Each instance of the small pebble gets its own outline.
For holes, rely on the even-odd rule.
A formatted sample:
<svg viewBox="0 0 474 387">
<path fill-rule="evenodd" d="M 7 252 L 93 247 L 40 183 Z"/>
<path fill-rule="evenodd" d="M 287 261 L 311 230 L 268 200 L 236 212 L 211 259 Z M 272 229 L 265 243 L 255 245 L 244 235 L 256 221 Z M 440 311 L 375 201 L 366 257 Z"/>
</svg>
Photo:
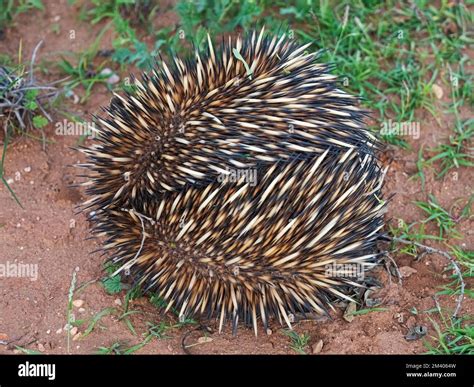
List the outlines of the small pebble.
<svg viewBox="0 0 474 387">
<path fill-rule="evenodd" d="M 31 172 L 31 167 L 29 166 L 27 167 L 26 168 L 25 166 L 24 171 L 28 173 Z"/>
<path fill-rule="evenodd" d="M 354 317 L 353 313 L 356 311 L 357 305 L 355 302 L 350 302 L 345 311 L 343 317 L 347 322 L 352 322 L 354 318 Z"/>
<path fill-rule="evenodd" d="M 84 313 L 85 312 L 85 308 L 80 308 L 78 309 L 79 313 Z"/>
<path fill-rule="evenodd" d="M 198 338 L 197 342 L 200 344 L 212 342 L 214 340 L 210 337 L 203 336 L 203 337 Z"/>
<path fill-rule="evenodd" d="M 109 68 L 104 68 L 100 73 L 100 75 L 105 76 L 113 74 L 113 71 Z"/>
<path fill-rule="evenodd" d="M 109 84 L 116 84 L 120 81 L 120 77 L 116 74 L 114 74 L 108 78 L 106 82 Z"/>
<path fill-rule="evenodd" d="M 437 99 L 442 99 L 444 92 L 443 94 L 443 89 L 439 86 L 437 84 L 433 84 L 432 86 L 432 90 L 434 93 Z"/>
<path fill-rule="evenodd" d="M 402 277 L 406 278 L 412 275 L 413 274 L 417 273 L 417 270 L 411 267 L 407 266 L 402 266 L 404 267 L 400 267 L 399 270 Z"/>
<path fill-rule="evenodd" d="M 47 330 L 46 333 L 49 335 L 51 332 L 51 330 Z"/>
<path fill-rule="evenodd" d="M 38 344 L 37 346 L 39 351 L 41 352 L 45 352 L 45 348 L 43 344 L 39 343 Z"/>
<path fill-rule="evenodd" d="M 56 334 L 61 334 L 63 330 L 64 329 L 60 328 L 56 331 Z"/>
<path fill-rule="evenodd" d="M 119 82 L 120 81 L 120 77 L 116 74 L 109 68 L 104 68 L 100 73 L 100 75 L 104 76 L 108 76 L 107 80 L 105 81 L 109 84 L 115 84 Z"/>
<path fill-rule="evenodd" d="M 80 100 L 78 96 L 71 90 L 70 90 L 65 93 L 65 96 L 72 99 L 74 104 L 78 104 Z"/>
<path fill-rule="evenodd" d="M 73 305 L 78 308 L 82 307 L 84 303 L 84 300 L 78 299 L 73 301 Z"/>
<path fill-rule="evenodd" d="M 321 352 L 324 344 L 323 341 L 324 340 L 320 340 L 315 344 L 314 344 L 312 348 L 312 352 L 313 354 L 317 354 Z"/>
<path fill-rule="evenodd" d="M 75 336 L 78 332 L 78 328 L 77 327 L 73 327 L 70 331 L 71 336 Z"/>
<path fill-rule="evenodd" d="M 121 306 L 122 305 L 122 301 L 121 300 L 117 298 L 114 302 L 115 304 Z"/>
</svg>

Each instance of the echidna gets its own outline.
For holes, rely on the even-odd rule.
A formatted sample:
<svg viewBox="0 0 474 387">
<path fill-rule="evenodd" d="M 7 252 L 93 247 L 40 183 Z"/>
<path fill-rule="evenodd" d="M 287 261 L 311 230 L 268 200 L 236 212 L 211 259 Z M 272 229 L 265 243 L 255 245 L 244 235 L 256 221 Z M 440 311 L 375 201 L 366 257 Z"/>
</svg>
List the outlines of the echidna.
<svg viewBox="0 0 474 387">
<path fill-rule="evenodd" d="M 83 149 L 89 160 L 81 166 L 88 169 L 87 192 L 91 197 L 83 206 L 95 210 L 93 232 L 106 240 L 104 248 L 121 268 L 116 271 L 129 273 L 136 284 L 159 295 L 182 316 L 217 316 L 221 330 L 225 319 L 231 319 L 235 331 L 239 320 L 252 325 L 257 333 L 257 321 L 261 319 L 265 327 L 273 317 L 291 327 L 291 315 L 298 313 L 324 313 L 336 298 L 349 298 L 353 288 L 361 284 L 363 273 L 374 265 L 379 254 L 376 244 L 381 235 L 385 205 L 380 192 L 384 174 L 375 158 L 379 143 L 363 124 L 364 112 L 359 109 L 357 98 L 339 90 L 336 77 L 329 74 L 329 66 L 314 62 L 317 55 L 304 52 L 307 48 L 285 38 L 265 37 L 263 30 L 258 36 L 255 32 L 245 39 L 230 39 L 215 50 L 209 39 L 209 53 L 184 62 L 176 57 L 172 69 L 163 63 L 162 68 L 136 82 L 136 92 L 112 99 L 107 118 L 99 118 L 98 138 L 91 147 Z M 243 177 L 231 184 L 225 177 L 233 170 L 249 168 L 257 172 L 256 181 L 250 182 Z"/>
<path fill-rule="evenodd" d="M 215 50 L 210 39 L 208 53 L 202 54 L 196 51 L 194 59 L 184 60 L 175 57 L 172 67 L 164 62 L 149 75 L 144 75 L 142 81 L 135 80 L 135 91 L 124 96 L 115 95 L 107 111 L 108 118 L 97 118 L 100 135 L 93 146 L 82 150 L 87 154 L 89 163 L 83 166 L 89 169 L 92 186 L 87 190 L 91 200 L 85 205 L 104 207 L 114 202 L 134 205 L 152 200 L 157 193 L 180 190 L 187 183 L 204 185 L 232 169 L 256 168 L 300 155 L 310 157 L 323 152 L 330 146 L 346 150 L 356 147 L 362 152 L 373 152 L 378 146 L 377 140 L 365 127 L 363 121 L 365 112 L 359 108 L 357 98 L 339 89 L 337 77 L 329 73 L 330 65 L 317 63 L 317 54 L 305 51 L 310 45 L 301 46 L 291 39 L 265 36 L 263 28 L 259 35 L 254 32 L 245 39 L 239 37 L 222 43 Z"/>
</svg>

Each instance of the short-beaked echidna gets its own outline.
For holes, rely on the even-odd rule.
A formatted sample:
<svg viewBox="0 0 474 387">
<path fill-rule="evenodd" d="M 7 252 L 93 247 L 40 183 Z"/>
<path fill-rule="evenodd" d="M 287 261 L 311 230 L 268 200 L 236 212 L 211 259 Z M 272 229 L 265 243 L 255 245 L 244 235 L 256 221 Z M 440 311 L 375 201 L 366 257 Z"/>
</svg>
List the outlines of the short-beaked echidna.
<svg viewBox="0 0 474 387">
<path fill-rule="evenodd" d="M 283 37 L 269 37 L 253 32 L 245 39 L 230 39 L 215 50 L 209 40 L 208 54 L 197 54 L 194 60 L 183 61 L 176 58 L 171 68 L 164 64 L 137 83 L 135 92 L 113 98 L 106 118 L 99 118 L 98 134 L 93 144 L 82 149 L 86 154 L 87 194 L 91 197 L 82 207 L 94 209 L 93 232 L 106 240 L 104 248 L 121 272 L 129 273 L 136 284 L 155 292 L 166 301 L 168 308 L 175 308 L 181 316 L 216 316 L 221 330 L 224 320 L 230 319 L 236 329 L 238 321 L 244 321 L 256 328 L 260 318 L 266 327 L 272 317 L 291 326 L 292 314 L 310 312 L 323 313 L 336 298 L 348 298 L 354 287 L 361 285 L 363 273 L 374 265 L 379 254 L 376 244 L 381 235 L 385 205 L 380 192 L 384 174 L 375 158 L 379 142 L 365 127 L 357 99 L 339 89 L 336 77 L 329 74 L 329 66 L 315 62 L 315 54 L 304 52 L 307 48 Z M 249 182 L 245 175 L 233 182 L 224 178 L 234 170 L 256 170 L 255 181 Z"/>
<path fill-rule="evenodd" d="M 340 89 L 337 77 L 329 73 L 330 65 L 318 63 L 316 53 L 306 51 L 309 45 L 300 45 L 287 37 L 265 36 L 263 28 L 260 33 L 253 32 L 246 37 L 229 38 L 214 49 L 210 38 L 208 51 L 204 53 L 196 52 L 194 58 L 183 61 L 176 57 L 172 66 L 163 63 L 140 81 L 135 79 L 134 91 L 123 96 L 115 95 L 107 109 L 108 116 L 97 119 L 99 134 L 94 146 L 82 149 L 87 154 L 90 183 L 87 193 L 91 196 L 87 205 L 104 207 L 112 203 L 135 204 L 152 200 L 158 192 L 180 190 L 186 183 L 203 184 L 213 181 L 218 175 L 229 173 L 229 169 L 253 168 L 270 164 L 282 159 L 290 159 L 297 154 L 310 156 L 323 152 L 330 146 L 347 150 L 356 146 L 360 151 L 373 152 L 379 143 L 363 124 L 365 112 L 358 107 L 358 99 Z"/>
<path fill-rule="evenodd" d="M 105 248 L 113 252 L 111 261 L 120 265 L 118 272 L 128 271 L 138 284 L 155 292 L 167 302 L 168 307 L 176 307 L 181 317 L 197 316 L 218 317 L 221 330 L 224 320 L 230 318 L 235 329 L 239 320 L 252 325 L 257 331 L 257 319 L 261 318 L 265 327 L 269 318 L 274 317 L 291 327 L 290 315 L 311 312 L 324 313 L 334 299 L 346 298 L 353 287 L 361 283 L 365 271 L 374 265 L 377 257 L 376 243 L 383 225 L 384 202 L 380 200 L 383 173 L 369 154 L 361 155 L 354 149 L 333 154 L 328 151 L 311 160 L 297 158 L 285 164 L 275 164 L 258 177 L 258 184 L 253 186 L 243 178 L 236 184 L 214 182 L 204 188 L 190 187 L 180 192 L 163 194 L 160 199 L 145 203 L 140 212 L 121 208 L 111 208 L 100 217 L 94 229 L 97 234 L 107 238 Z"/>
</svg>

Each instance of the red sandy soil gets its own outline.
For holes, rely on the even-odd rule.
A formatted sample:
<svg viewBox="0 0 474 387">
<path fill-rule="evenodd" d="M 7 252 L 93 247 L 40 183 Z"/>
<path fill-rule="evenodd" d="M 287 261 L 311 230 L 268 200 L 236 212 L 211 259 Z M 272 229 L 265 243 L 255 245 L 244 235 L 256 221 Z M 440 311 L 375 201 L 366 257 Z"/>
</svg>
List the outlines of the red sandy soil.
<svg viewBox="0 0 474 387">
<path fill-rule="evenodd" d="M 84 214 L 75 214 L 74 207 L 84 199 L 82 191 L 68 186 L 79 181 L 70 165 L 82 160 L 82 155 L 69 148 L 77 145 L 78 136 L 55 136 L 53 124 L 46 128 L 47 138 L 55 142 L 43 150 L 41 142 L 25 138 L 17 139 L 9 146 L 5 161 L 5 177 L 15 179 L 11 185 L 25 209 L 17 205 L 4 185 L 0 183 L 0 263 L 15 262 L 38 264 L 39 272 L 37 282 L 26 278 L 0 278 L 0 353 L 18 353 L 17 346 L 47 353 L 68 353 L 66 332 L 68 294 L 73 272 L 77 273 L 78 286 L 103 277 L 103 258 L 99 253 L 89 254 L 100 246 L 96 240 L 85 240 L 89 235 L 89 227 Z M 303 321 L 295 324 L 295 331 L 310 335 L 308 353 L 322 339 L 322 354 L 344 354 L 366 353 L 409 354 L 426 352 L 422 340 L 408 341 L 404 338 L 411 326 L 420 325 L 428 326 L 428 338 L 436 333 L 425 311 L 435 307 L 433 296 L 441 286 L 451 281 L 442 272 L 449 265 L 445 258 L 436 255 L 426 256 L 419 263 L 407 255 L 398 254 L 393 257 L 399 267 L 411 267 L 417 272 L 404 279 L 402 285 L 381 266 L 371 274 L 384 285 L 377 296 L 383 299 L 382 307 L 387 310 L 356 316 L 350 324 L 342 318 L 342 308 L 332 314 L 332 320 Z M 448 102 L 449 91 L 445 89 L 443 99 L 437 102 L 441 124 L 423 111 L 417 112 L 417 119 L 421 124 L 421 136 L 419 140 L 408 139 L 414 149 L 408 151 L 388 148 L 382 159 L 391 165 L 386 179 L 385 198 L 394 193 L 386 219 L 395 225 L 399 217 L 409 223 L 425 218 L 425 214 L 412 202 L 416 200 L 426 201 L 428 192 L 433 193 L 444 208 L 450 208 L 459 198 L 466 199 L 472 192 L 473 170 L 464 168 L 448 174 L 441 180 L 435 180 L 433 171 L 427 169 L 426 193 L 422 193 L 419 179 L 408 180 L 416 171 L 417 152 L 422 143 L 426 149 L 447 141 L 453 127 L 454 117 L 443 113 L 442 102 Z M 66 0 L 46 3 L 46 11 L 20 15 L 15 26 L 7 30 L 0 44 L 1 50 L 15 56 L 21 38 L 24 55 L 29 55 L 39 40 L 45 40 L 37 60 L 57 61 L 62 50 L 82 51 L 91 45 L 103 24 L 92 26 L 78 20 L 77 8 L 68 6 Z M 119 313 L 103 317 L 89 336 L 71 342 L 69 353 L 95 353 L 98 347 L 120 342 L 129 347 L 141 342 L 148 323 L 177 322 L 173 314 L 162 315 L 145 297 L 131 303 L 130 309 L 144 312 L 129 316 L 138 334 L 133 335 L 124 322 L 118 320 Z M 294 352 L 290 347 L 291 342 L 276 322 L 272 326 L 272 334 L 268 335 L 260 329 L 257 339 L 251 329 L 241 326 L 234 338 L 228 325 L 222 334 L 216 333 L 216 322 L 210 321 L 210 339 L 188 349 L 192 353 L 218 353 L 285 354 Z M 108 295 L 99 282 L 93 282 L 73 297 L 85 301 L 81 308 L 73 307 L 74 318 L 88 320 L 105 308 L 114 307 L 119 311 L 124 307 L 117 304 L 119 298 L 123 304 L 125 291 L 115 296 Z M 183 354 L 181 339 L 188 334 L 186 343 L 194 343 L 205 334 L 192 326 L 168 330 L 164 339 L 154 339 L 136 353 Z M 92 96 L 85 105 L 75 105 L 67 100 L 61 108 L 90 120 L 90 115 L 109 103 L 111 94 L 103 85 L 94 88 Z M 472 225 L 465 218 L 456 226 L 465 238 L 448 242 L 467 250 L 473 250 Z M 178 21 L 174 12 L 159 10 L 156 26 L 172 25 Z M 441 296 L 440 305 L 452 311 L 455 304 L 455 297 Z M 465 297 L 461 314 L 473 314 L 473 300 Z M 58 79 L 63 76 L 51 65 L 51 75 L 43 76 L 44 80 Z M 54 21 L 62 27 L 59 34 L 52 33 L 50 26 Z M 102 48 L 111 48 L 110 33 L 103 40 Z M 68 32 L 74 28 L 77 38 L 71 42 Z M 432 225 L 425 230 L 436 235 L 437 229 Z M 416 316 L 410 312 L 414 307 L 420 312 Z M 462 114 L 466 119 L 471 112 L 464 110 Z M 85 330 L 87 323 L 79 327 L 79 333 Z M 439 314 L 430 314 L 436 321 Z"/>
</svg>

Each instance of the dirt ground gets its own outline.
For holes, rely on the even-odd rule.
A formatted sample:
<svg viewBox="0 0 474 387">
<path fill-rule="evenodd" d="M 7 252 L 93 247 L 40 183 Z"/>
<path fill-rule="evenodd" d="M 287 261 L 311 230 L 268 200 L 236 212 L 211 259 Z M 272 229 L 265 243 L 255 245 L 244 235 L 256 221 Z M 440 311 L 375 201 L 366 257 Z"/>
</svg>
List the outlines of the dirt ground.
<svg viewBox="0 0 474 387">
<path fill-rule="evenodd" d="M 78 136 L 57 136 L 51 123 L 46 129 L 47 139 L 55 141 L 43 150 L 41 142 L 26 138 L 17 139 L 8 149 L 5 161 L 5 178 L 13 180 L 12 187 L 25 209 L 19 208 L 4 185 L 0 183 L 0 263 L 19 262 L 39 265 L 38 280 L 32 281 L 28 278 L 1 278 L 0 283 L 0 353 L 19 353 L 14 345 L 49 354 L 68 352 L 66 331 L 68 294 L 73 272 L 77 273 L 78 285 L 102 278 L 104 257 L 97 253 L 89 253 L 100 247 L 97 241 L 89 239 L 89 227 L 84 214 L 75 214 L 75 206 L 84 199 L 82 190 L 68 186 L 78 181 L 71 165 L 82 160 L 82 155 L 69 148 L 77 145 Z M 342 318 L 343 310 L 332 313 L 332 320 L 305 321 L 295 324 L 296 332 L 310 334 L 309 349 L 322 339 L 322 354 L 409 354 L 426 352 L 422 340 L 408 341 L 404 338 L 411 326 L 420 325 L 428 326 L 428 337 L 436 334 L 426 313 L 411 314 L 414 307 L 420 312 L 435 308 L 433 296 L 442 285 L 450 282 L 443 271 L 449 263 L 442 257 L 431 255 L 416 263 L 411 256 L 398 254 L 394 258 L 399 267 L 410 267 L 417 270 L 400 284 L 381 267 L 371 273 L 384 285 L 379 295 L 383 300 L 382 307 L 387 310 L 356 316 L 350 324 Z M 16 27 L 8 29 L 0 43 L 0 51 L 15 56 L 21 38 L 24 55 L 29 55 L 40 39 L 45 41 L 38 55 L 39 60 L 57 61 L 62 50 L 82 51 L 91 45 L 103 25 L 91 26 L 80 22 L 65 0 L 46 3 L 46 12 L 19 15 Z M 421 192 L 420 180 L 408 180 L 415 172 L 418 147 L 430 148 L 446 141 L 453 126 L 454 117 L 443 113 L 441 104 L 448 101 L 449 90 L 445 90 L 443 99 L 437 101 L 441 123 L 421 111 L 416 115 L 421 127 L 420 139 L 407 138 L 414 149 L 407 151 L 390 147 L 382 157 L 390 167 L 386 180 L 385 197 L 394 194 L 386 219 L 395 224 L 400 217 L 409 223 L 426 217 L 413 201 L 427 199 L 426 193 Z M 142 342 L 147 322 L 177 321 L 172 314 L 163 315 L 144 297 L 131 303 L 131 309 L 144 312 L 130 316 L 138 335 L 133 335 L 125 323 L 113 315 L 104 316 L 89 336 L 71 342 L 69 352 L 76 354 L 95 353 L 99 347 L 107 347 L 116 342 L 126 343 L 129 347 Z M 286 354 L 295 353 L 290 347 L 290 340 L 274 322 L 271 336 L 260 330 L 256 339 L 252 330 L 241 326 L 234 338 L 228 325 L 222 334 L 209 333 L 211 339 L 190 348 L 190 353 L 213 353 Z M 444 208 L 450 208 L 460 198 L 466 198 L 472 193 L 473 169 L 460 168 L 457 176 L 450 172 L 441 180 L 435 180 L 433 171 L 427 169 L 426 191 L 434 194 Z M 121 309 L 125 292 L 109 296 L 99 282 L 87 286 L 73 298 L 85 301 L 82 306 L 73 309 L 76 319 L 89 319 L 108 306 Z M 193 327 L 168 330 L 166 338 L 153 340 L 136 353 L 182 354 L 181 340 Z M 90 120 L 90 115 L 109 103 L 111 94 L 103 85 L 94 88 L 92 96 L 84 105 L 76 105 L 66 100 L 61 108 Z M 473 231 L 468 219 L 460 221 L 457 228 L 465 237 L 461 240 L 450 240 L 449 243 L 467 250 L 473 250 Z M 172 10 L 158 15 L 161 25 L 172 25 L 177 19 Z M 462 314 L 472 314 L 474 306 L 472 300 L 465 296 Z M 442 296 L 440 300 L 441 306 L 454 309 L 455 298 Z M 48 76 L 41 76 L 44 80 L 61 78 L 55 67 Z M 195 330 L 188 337 L 188 342 L 195 342 L 203 333 Z M 61 32 L 57 35 L 51 31 L 50 25 L 53 21 L 61 25 Z M 111 48 L 111 39 L 105 36 L 103 48 Z M 68 31 L 74 29 L 77 38 L 70 41 Z M 437 229 L 431 224 L 426 231 L 435 234 Z M 466 109 L 462 114 L 466 119 L 470 113 Z M 211 322 L 210 327 L 215 329 L 217 324 Z M 78 329 L 84 331 L 87 324 Z"/>
</svg>

